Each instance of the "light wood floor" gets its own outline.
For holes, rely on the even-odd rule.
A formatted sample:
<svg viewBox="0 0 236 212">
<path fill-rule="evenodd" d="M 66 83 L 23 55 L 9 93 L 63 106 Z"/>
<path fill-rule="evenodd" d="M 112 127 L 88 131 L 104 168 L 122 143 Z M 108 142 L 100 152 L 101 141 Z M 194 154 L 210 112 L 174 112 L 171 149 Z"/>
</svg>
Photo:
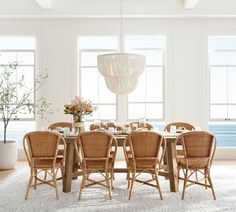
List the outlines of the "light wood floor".
<svg viewBox="0 0 236 212">
<path fill-rule="evenodd" d="M 28 163 L 25 161 L 18 161 L 17 164 L 14 169 L 8 170 L 0 171 L 0 181 L 1 181 L 8 176 L 12 174 L 17 170 L 22 168 L 23 167 L 28 166 Z"/>
<path fill-rule="evenodd" d="M 14 169 L 8 170 L 0 171 L 0 181 L 1 181 L 7 177 L 8 176 L 12 174 L 17 170 L 22 168 L 23 167 L 28 166 L 28 163 L 25 161 L 18 161 L 16 167 Z M 236 166 L 236 161 L 214 161 L 213 164 L 213 166 Z M 123 161 L 116 161 L 115 166 L 116 167 L 125 167 L 125 162 Z"/>
</svg>

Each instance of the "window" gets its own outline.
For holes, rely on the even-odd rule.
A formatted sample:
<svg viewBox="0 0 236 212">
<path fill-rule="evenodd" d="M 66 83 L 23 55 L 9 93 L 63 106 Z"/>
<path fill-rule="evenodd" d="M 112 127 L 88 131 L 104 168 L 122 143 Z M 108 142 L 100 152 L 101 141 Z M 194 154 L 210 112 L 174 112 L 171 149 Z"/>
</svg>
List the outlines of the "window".
<svg viewBox="0 0 236 212">
<path fill-rule="evenodd" d="M 0 65 L 7 65 L 11 63 L 17 63 L 16 71 L 13 79 L 12 80 L 18 81 L 23 77 L 24 77 L 25 85 L 27 85 L 27 89 L 33 90 L 34 84 L 35 62 L 35 47 L 34 38 L 16 37 L 0 37 Z M 14 118 L 19 119 L 34 119 L 34 114 L 32 113 L 24 113 L 26 114 L 18 113 L 20 114 L 16 114 Z M 21 89 L 17 89 L 17 94 L 19 97 L 23 94 L 25 90 Z M 34 95 L 32 95 L 31 98 L 31 102 L 34 102 Z M 1 72 L 3 70 L 1 69 L 0 69 Z"/>
<path fill-rule="evenodd" d="M 18 64 L 17 66 L 16 73 L 13 80 L 19 80 L 24 74 L 24 80 L 28 87 L 28 89 L 32 89 L 34 85 L 35 67 L 35 37 L 24 37 L 4 36 L 0 36 L 0 65 L 6 65 L 13 62 Z M 35 130 L 36 125 L 34 119 L 34 114 L 25 113 L 27 114 L 16 114 L 17 121 L 13 121 L 9 122 L 7 133 L 7 138 L 10 139 L 17 140 L 19 145 L 22 145 L 22 140 L 25 133 L 31 131 Z M 25 91 L 21 89 L 17 91 L 19 96 Z M 3 130 L 0 130 L 0 138 L 4 137 L 3 136 Z M 0 129 L 3 129 L 3 124 L 1 121 L 0 125 Z M 31 99 L 34 103 L 34 96 L 32 95 Z"/>
<path fill-rule="evenodd" d="M 210 120 L 214 121 L 215 120 L 236 120 L 236 59 L 236 37 L 211 37 L 209 40 L 209 58 L 210 80 Z"/>
<path fill-rule="evenodd" d="M 236 117 L 236 53 L 236 37 L 232 36 L 210 36 L 208 40 L 209 60 L 210 84 L 210 117 L 209 130 L 215 134 L 217 138 L 217 145 L 221 147 L 229 147 L 236 146 L 236 123 L 235 125 Z"/>
<path fill-rule="evenodd" d="M 143 117 L 151 121 L 164 120 L 164 80 L 165 58 L 166 38 L 161 36 L 126 36 L 124 45 L 126 52 L 131 52 L 145 55 L 146 59 L 146 66 L 144 72 L 139 78 L 138 86 L 135 91 L 127 96 L 118 96 L 109 91 L 106 86 L 104 78 L 98 71 L 97 66 L 97 55 L 101 54 L 117 52 L 119 44 L 118 37 L 99 37 L 92 36 L 88 37 L 78 37 L 79 75 L 79 95 L 86 99 L 91 100 L 96 107 L 97 105 L 97 110 L 92 117 L 87 117 L 90 121 L 98 119 L 105 120 L 118 120 L 122 122 L 136 120 Z"/>
<path fill-rule="evenodd" d="M 98 72 L 97 65 L 97 56 L 101 54 L 109 53 L 113 53 L 117 51 L 118 47 L 118 37 L 79 37 L 78 41 L 79 57 L 79 90 L 79 95 L 83 97 L 84 99 L 88 99 L 92 101 L 93 105 L 97 107 L 97 109 L 94 114 L 86 119 L 91 120 L 99 119 L 104 120 L 117 120 L 117 99 L 116 95 L 108 90 L 105 83 L 104 77 Z"/>
<path fill-rule="evenodd" d="M 145 55 L 146 61 L 145 70 L 139 78 L 139 82 L 137 87 L 132 93 L 128 95 L 128 107 L 128 120 L 138 119 L 136 118 L 144 117 L 149 120 L 164 120 L 164 81 L 165 59 L 165 55 L 166 41 L 165 37 L 157 36 L 154 37 L 150 36 L 127 36 L 126 39 L 126 51 L 140 54 Z"/>
</svg>

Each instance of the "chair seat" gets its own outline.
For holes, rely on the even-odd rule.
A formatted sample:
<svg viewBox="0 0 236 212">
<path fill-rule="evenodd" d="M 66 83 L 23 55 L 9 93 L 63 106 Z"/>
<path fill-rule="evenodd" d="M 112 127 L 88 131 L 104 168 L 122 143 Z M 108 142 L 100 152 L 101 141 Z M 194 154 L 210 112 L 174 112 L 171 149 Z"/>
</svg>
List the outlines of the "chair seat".
<svg viewBox="0 0 236 212">
<path fill-rule="evenodd" d="M 87 169 L 97 169 L 101 170 L 99 169 L 104 170 L 105 168 L 105 160 L 86 160 L 86 163 Z M 108 163 L 108 168 L 112 168 L 112 163 L 113 159 L 111 158 L 109 158 Z"/>
<path fill-rule="evenodd" d="M 197 169 L 201 168 L 202 169 L 206 168 L 208 163 L 209 157 L 195 157 L 193 158 L 189 157 L 188 159 L 187 157 L 188 164 L 188 168 L 193 169 Z M 180 166 L 182 168 L 187 168 L 187 165 L 185 163 L 185 159 L 183 158 L 178 158 L 178 166 Z"/>
<path fill-rule="evenodd" d="M 53 166 L 53 159 L 33 159 L 33 163 L 35 168 L 47 168 L 51 169 Z M 56 159 L 55 168 L 61 167 L 62 165 L 63 158 L 58 158 Z"/>
<path fill-rule="evenodd" d="M 148 159 L 144 160 L 146 159 L 138 160 L 136 157 L 136 168 L 141 169 L 145 169 L 149 168 L 154 169 L 155 167 L 155 165 L 159 164 L 156 162 L 157 161 L 153 159 L 153 160 Z M 132 168 L 134 168 L 135 164 L 134 165 L 134 160 L 130 158 L 128 160 L 128 166 Z"/>
</svg>

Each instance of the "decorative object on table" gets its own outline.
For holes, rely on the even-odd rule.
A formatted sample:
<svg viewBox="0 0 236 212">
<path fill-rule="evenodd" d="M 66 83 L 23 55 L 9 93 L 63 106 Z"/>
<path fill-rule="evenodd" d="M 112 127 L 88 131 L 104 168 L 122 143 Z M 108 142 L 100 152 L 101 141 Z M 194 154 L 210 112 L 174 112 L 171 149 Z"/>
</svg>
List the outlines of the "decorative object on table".
<svg viewBox="0 0 236 212">
<path fill-rule="evenodd" d="M 176 134 L 176 126 L 175 125 L 171 125 L 170 128 L 170 133 L 174 134 L 175 132 Z"/>
<path fill-rule="evenodd" d="M 144 118 L 140 118 L 139 121 L 139 127 L 144 128 L 146 127 L 146 119 Z"/>
<path fill-rule="evenodd" d="M 34 96 L 38 94 L 36 92 L 40 90 L 48 77 L 48 74 L 41 74 L 34 80 L 34 84 L 33 88 L 29 88 L 25 82 L 24 75 L 19 79 L 15 80 L 17 72 L 17 64 L 15 63 L 5 65 L 0 65 L 0 85 L 1 83 L 0 92 L 0 115 L 3 122 L 3 141 L 0 141 L 0 170 L 5 169 L 9 169 L 13 168 L 16 163 L 17 159 L 17 145 L 16 141 L 12 141 L 7 139 L 7 128 L 10 121 L 15 120 L 19 120 L 18 115 L 28 113 L 26 112 L 40 114 L 43 119 L 45 113 L 52 113 L 50 106 L 51 104 L 47 102 L 45 97 L 39 97 L 38 99 L 34 99 Z"/>
<path fill-rule="evenodd" d="M 106 123 L 101 122 L 100 120 L 96 120 L 94 123 L 89 126 L 90 131 L 97 130 L 99 130 L 102 131 L 100 130 L 104 131 L 108 130 L 108 128 L 106 124 Z"/>
<path fill-rule="evenodd" d="M 65 104 L 64 107 L 64 113 L 67 114 L 72 114 L 73 116 L 73 127 L 75 130 L 74 134 L 75 133 L 80 133 L 84 132 L 84 116 L 89 115 L 90 115 L 94 112 L 95 108 L 89 100 L 84 100 L 82 97 L 76 96 L 75 97 L 71 102 L 71 104 Z"/>
<path fill-rule="evenodd" d="M 121 5 L 120 14 L 121 19 L 120 24 L 121 24 L 120 29 L 121 29 L 120 36 L 120 41 L 121 49 L 122 53 L 118 53 L 98 55 L 97 60 L 98 69 L 100 73 L 104 76 L 106 84 L 108 89 L 114 93 L 122 95 L 127 94 L 133 91 L 136 87 L 138 82 L 138 78 L 144 70 L 145 62 L 145 57 L 142 55 L 130 53 L 124 53 L 122 48 L 123 38 L 123 13 L 122 9 L 123 4 L 122 0 L 121 0 L 120 7 Z"/>
<path fill-rule="evenodd" d="M 171 125 L 172 126 L 176 126 L 176 132 L 183 132 L 185 129 L 185 131 L 188 130 L 190 131 L 195 130 L 195 127 L 191 124 L 184 122 L 172 122 L 174 123 L 169 123 L 169 124 L 165 126 L 164 131 L 170 132 Z"/>
<path fill-rule="evenodd" d="M 145 120 L 145 124 L 144 122 L 139 123 L 141 122 L 133 122 L 129 124 L 131 128 L 132 131 L 134 131 L 138 129 L 143 129 L 152 130 L 153 129 L 153 125 L 149 123 L 148 124 Z"/>
<path fill-rule="evenodd" d="M 72 123 L 70 122 L 55 122 L 57 123 L 50 124 L 48 127 L 49 130 L 53 130 L 58 127 L 65 128 L 69 128 L 71 132 L 72 128 Z"/>
</svg>

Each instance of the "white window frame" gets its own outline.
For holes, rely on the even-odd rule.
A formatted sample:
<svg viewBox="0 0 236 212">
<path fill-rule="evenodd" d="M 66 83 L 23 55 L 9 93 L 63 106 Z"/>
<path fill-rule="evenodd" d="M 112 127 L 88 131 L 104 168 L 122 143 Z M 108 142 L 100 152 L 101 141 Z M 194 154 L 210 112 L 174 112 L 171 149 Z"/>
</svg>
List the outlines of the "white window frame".
<svg viewBox="0 0 236 212">
<path fill-rule="evenodd" d="M 80 49 L 80 48 L 78 49 L 79 55 L 79 88 L 79 94 L 81 97 L 82 93 L 82 86 L 81 79 L 82 81 L 81 75 L 83 67 L 84 68 L 96 68 L 97 70 L 97 66 L 85 66 L 81 65 L 82 63 L 81 58 L 82 58 L 81 56 L 83 52 L 102 52 L 104 53 L 117 52 L 117 49 L 84 49 Z M 116 102 L 114 103 L 94 103 L 93 101 L 93 105 L 95 106 L 104 105 L 114 105 L 116 108 L 115 121 L 119 120 L 118 119 L 118 99 L 117 94 L 115 98 Z M 102 120 L 103 121 L 109 121 L 109 119 L 100 119 L 99 116 L 99 109 L 98 112 L 98 119 Z M 89 122 L 91 122 L 95 121 L 94 119 L 90 119 Z M 98 93 L 98 97 L 99 95 L 99 91 L 97 91 Z M 97 80 L 99 80 L 98 78 Z M 99 102 L 99 99 L 98 100 Z"/>
<path fill-rule="evenodd" d="M 144 67 L 146 68 L 153 67 L 162 68 L 162 95 L 163 101 L 155 102 L 136 102 L 139 103 L 144 103 L 146 108 L 146 104 L 148 103 L 162 104 L 162 108 L 163 116 L 161 119 L 148 119 L 148 121 L 155 122 L 164 122 L 165 118 L 165 86 L 166 58 L 166 49 L 162 48 L 133 48 L 128 51 L 153 50 L 162 51 L 163 55 L 163 65 L 148 65 Z M 133 121 L 135 120 L 133 119 L 128 119 L 128 95 L 116 95 L 116 117 L 115 121 L 122 123 L 129 121 Z M 78 66 L 77 70 L 79 71 L 78 76 L 78 83 L 77 88 L 79 91 L 78 93 L 81 97 L 82 91 L 81 75 L 83 67 L 84 68 L 97 68 L 97 66 L 82 66 L 81 55 L 82 52 L 104 52 L 102 53 L 109 52 L 117 52 L 120 50 L 118 49 L 105 49 L 97 48 L 91 49 L 79 48 L 79 46 L 77 50 L 78 54 Z M 100 104 L 102 105 L 115 105 L 113 104 L 106 103 L 104 104 Z M 87 121 L 92 122 L 95 121 L 92 119 Z M 86 36 L 87 37 L 97 37 L 96 35 L 94 36 Z M 108 121 L 110 120 L 100 119 L 103 121 Z M 95 103 L 92 104 L 95 105 L 100 105 L 96 103 Z M 121 45 L 125 46 L 125 42 Z M 144 35 L 147 36 L 154 36 L 152 35 Z M 129 36 L 131 35 L 126 35 L 123 37 Z M 141 117 L 137 117 L 137 119 L 134 119 L 136 120 Z M 119 42 L 118 46 L 121 46 Z M 77 37 L 79 40 L 80 36 Z M 110 36 L 108 35 L 103 35 L 106 36 Z M 85 37 L 85 36 L 81 36 L 81 37 Z M 158 35 L 154 35 L 157 36 L 158 38 Z M 120 39 L 117 40 L 120 41 Z M 145 85 L 146 87 L 146 82 Z M 145 97 L 146 99 L 146 94 Z"/>
<path fill-rule="evenodd" d="M 34 61 L 33 65 L 21 65 L 17 64 L 17 67 L 33 67 L 33 79 L 35 83 L 35 74 L 36 66 L 35 59 L 36 53 L 35 55 L 36 50 L 30 49 L 8 49 L 10 50 L 6 49 L 0 49 L 0 55 L 2 51 L 3 52 L 14 52 L 18 53 L 25 52 L 32 52 L 34 55 Z M 36 120 L 36 116 L 34 112 L 33 114 L 33 118 L 15 118 L 17 117 L 11 118 L 11 120 L 18 121 L 34 121 Z M 34 92 L 34 99 L 33 104 L 35 104 L 35 101 L 36 95 Z M 7 64 L 0 64 L 3 65 L 9 65 Z"/>
<path fill-rule="evenodd" d="M 228 103 L 228 68 L 231 67 L 236 68 L 236 65 L 231 65 L 227 64 L 223 65 L 212 65 L 209 63 L 209 97 L 209 121 L 212 122 L 236 122 L 236 118 L 230 118 L 228 115 L 228 106 L 231 105 L 235 105 L 236 107 L 236 103 Z M 225 68 L 227 71 L 227 98 L 226 103 L 211 103 L 211 74 L 212 76 L 211 68 Z M 227 112 L 226 110 L 227 117 L 223 118 L 211 118 L 211 106 L 214 105 L 223 105 L 227 107 Z M 236 52 L 236 49 L 213 49 L 209 51 L 209 53 L 208 58 L 210 62 L 211 60 L 211 53 L 214 52 Z"/>
<path fill-rule="evenodd" d="M 128 119 L 129 115 L 129 109 L 128 111 L 129 103 L 134 104 L 145 104 L 145 117 L 146 115 L 146 105 L 149 104 L 153 104 L 151 103 L 158 104 L 162 104 L 162 108 L 163 116 L 161 119 L 148 119 L 148 121 L 154 122 L 158 121 L 159 122 L 164 122 L 165 118 L 165 65 L 165 50 L 161 48 L 132 48 L 131 51 L 146 51 L 151 50 L 162 51 L 163 57 L 163 65 L 145 65 L 144 69 L 145 73 L 145 101 L 143 102 L 129 102 L 128 100 L 128 96 L 127 94 L 126 101 L 127 102 L 126 105 L 127 117 L 125 118 L 129 121 L 134 121 L 138 119 Z M 162 81 L 163 85 L 162 92 L 163 101 L 155 102 L 147 102 L 146 99 L 147 84 L 146 79 L 146 73 L 145 69 L 148 68 L 162 68 Z M 141 118 L 140 116 L 139 118 Z"/>
</svg>

